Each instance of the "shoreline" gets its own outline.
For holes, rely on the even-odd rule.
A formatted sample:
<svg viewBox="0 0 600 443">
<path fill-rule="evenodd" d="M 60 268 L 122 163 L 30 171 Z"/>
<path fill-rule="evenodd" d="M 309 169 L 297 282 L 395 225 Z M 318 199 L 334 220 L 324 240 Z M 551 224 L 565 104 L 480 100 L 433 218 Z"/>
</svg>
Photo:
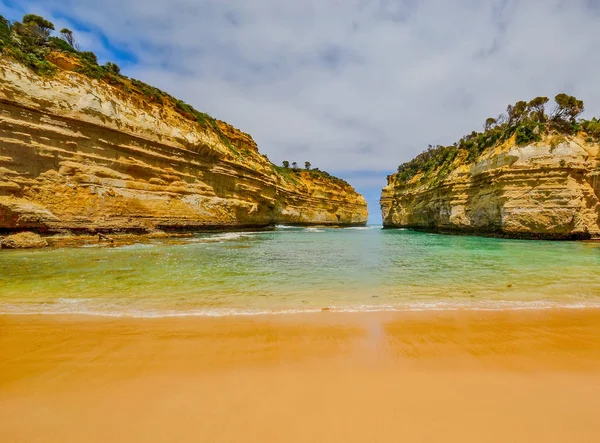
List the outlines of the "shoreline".
<svg viewBox="0 0 600 443">
<path fill-rule="evenodd" d="M 155 240 L 160 240 L 177 242 L 179 240 L 193 237 L 200 234 L 219 234 L 253 232 L 270 232 L 275 231 L 282 226 L 294 228 L 327 228 L 338 229 L 367 227 L 367 223 L 347 224 L 277 224 L 238 226 L 227 227 L 219 226 L 196 229 L 181 229 L 145 231 L 137 229 L 129 230 L 92 229 L 75 232 L 63 233 L 32 229 L 14 230 L 0 230 L 0 241 L 16 234 L 27 233 L 34 233 L 47 242 L 47 246 L 41 247 L 17 248 L 0 248 L 5 250 L 26 249 L 44 249 L 48 248 L 55 249 L 93 245 L 101 245 L 109 247 L 127 246 L 137 243 L 144 243 Z"/>
<path fill-rule="evenodd" d="M 83 310 L 65 311 L 6 311 L 0 306 L 0 316 L 15 317 L 27 317 L 32 316 L 98 318 L 131 320 L 178 319 L 260 318 L 286 317 L 320 315 L 342 316 L 347 315 L 398 315 L 416 313 L 430 314 L 443 313 L 493 313 L 528 312 L 533 313 L 547 311 L 600 311 L 600 302 L 583 303 L 579 302 L 554 302 L 535 300 L 530 301 L 522 300 L 513 301 L 503 300 L 479 300 L 461 304 L 450 302 L 444 302 L 446 306 L 439 306 L 442 302 L 423 303 L 392 306 L 361 306 L 333 307 L 296 308 L 271 310 L 261 309 L 251 310 L 236 308 L 210 308 L 175 311 L 171 310 L 157 311 L 144 310 L 121 312 Z"/>
<path fill-rule="evenodd" d="M 597 413 L 600 403 L 600 311 L 596 309 L 558 310 L 535 311 L 472 312 L 325 313 L 253 317 L 196 317 L 147 319 L 46 315 L 30 316 L 0 315 L 0 438 L 4 441 L 52 442 L 151 441 L 331 441 L 338 442 L 391 441 L 562 441 L 583 442 L 600 440 Z"/>
<path fill-rule="evenodd" d="M 302 322 L 319 324 L 324 322 L 335 324 L 368 324 L 374 321 L 381 323 L 393 320 L 414 319 L 419 318 L 426 319 L 452 317 L 483 319 L 487 317 L 508 317 L 537 318 L 580 316 L 597 316 L 600 321 L 600 305 L 570 306 L 561 305 L 542 307 L 531 307 L 512 309 L 503 308 L 489 309 L 458 308 L 454 309 L 426 309 L 338 310 L 331 308 L 323 308 L 311 310 L 293 310 L 236 314 L 214 315 L 179 313 L 170 315 L 144 316 L 120 315 L 110 315 L 99 313 L 60 312 L 52 313 L 45 312 L 15 313 L 0 312 L 0 323 L 40 322 L 47 320 L 51 322 L 83 323 L 87 322 L 96 323 L 143 323 L 180 322 L 185 323 L 220 322 L 255 323 L 259 322 L 272 323 L 287 323 Z M 597 327 L 600 333 L 600 322 Z"/>
<path fill-rule="evenodd" d="M 415 232 L 430 233 L 441 235 L 466 236 L 512 240 L 545 241 L 554 241 L 558 242 L 562 241 L 571 242 L 600 242 L 600 235 L 594 235 L 587 233 L 551 234 L 545 233 L 523 232 L 489 231 L 466 228 L 436 227 L 431 227 L 411 225 L 404 225 L 386 224 L 383 222 L 382 230 L 394 230 L 403 229 L 410 230 Z"/>
</svg>

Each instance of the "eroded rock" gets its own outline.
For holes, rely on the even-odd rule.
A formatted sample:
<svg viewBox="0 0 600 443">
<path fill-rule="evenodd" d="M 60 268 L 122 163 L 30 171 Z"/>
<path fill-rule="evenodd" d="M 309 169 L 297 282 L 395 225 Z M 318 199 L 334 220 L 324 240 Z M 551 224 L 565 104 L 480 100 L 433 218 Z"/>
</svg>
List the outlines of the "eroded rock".
<svg viewBox="0 0 600 443">
<path fill-rule="evenodd" d="M 0 248 L 9 249 L 24 249 L 43 248 L 48 246 L 48 242 L 38 234 L 31 232 L 23 232 L 11 235 L 0 239 Z"/>
<path fill-rule="evenodd" d="M 417 177 L 407 183 L 398 183 L 395 174 L 388 177 L 388 184 L 382 191 L 381 204 L 384 227 L 407 227 L 427 230 L 529 238 L 572 239 L 600 238 L 600 145 L 578 137 L 567 137 L 559 146 L 553 146 L 550 136 L 540 142 L 518 147 L 513 140 L 486 153 L 474 163 L 469 164 L 459 158 L 453 163 L 451 172 L 442 180 L 434 173 L 430 179 L 422 180 Z"/>
<path fill-rule="evenodd" d="M 66 229 L 76 232 L 145 232 L 211 228 L 234 229 L 282 224 L 363 225 L 367 219 L 366 201 L 348 183 L 318 174 L 282 172 L 260 153 L 251 137 L 223 122 L 217 122 L 220 132 L 183 117 L 170 105 L 150 101 L 142 94 L 129 92 L 71 71 L 61 71 L 53 77 L 40 77 L 21 64 L 6 58 L 0 58 L 0 220 L 0 229 L 34 230 L 38 232 L 56 232 Z"/>
</svg>

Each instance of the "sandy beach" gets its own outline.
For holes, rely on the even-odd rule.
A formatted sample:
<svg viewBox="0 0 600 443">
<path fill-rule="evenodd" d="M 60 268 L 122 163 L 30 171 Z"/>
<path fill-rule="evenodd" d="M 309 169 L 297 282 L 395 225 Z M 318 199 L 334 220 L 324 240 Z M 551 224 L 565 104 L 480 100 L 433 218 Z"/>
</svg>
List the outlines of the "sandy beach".
<svg viewBox="0 0 600 443">
<path fill-rule="evenodd" d="M 0 438 L 4 442 L 146 442 L 150 441 L 255 442 L 275 441 L 296 442 L 440 441 L 585 442 L 600 441 L 600 310 L 542 310 L 503 312 L 446 312 L 288 315 L 256 317 L 134 319 L 66 316 L 2 316 L 0 322 Z"/>
</svg>

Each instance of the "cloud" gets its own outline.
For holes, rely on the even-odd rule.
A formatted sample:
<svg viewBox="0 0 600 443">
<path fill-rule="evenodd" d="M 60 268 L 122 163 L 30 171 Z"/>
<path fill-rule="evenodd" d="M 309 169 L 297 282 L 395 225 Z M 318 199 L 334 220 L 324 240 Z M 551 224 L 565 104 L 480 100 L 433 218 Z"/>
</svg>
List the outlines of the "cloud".
<svg viewBox="0 0 600 443">
<path fill-rule="evenodd" d="M 384 176 L 431 144 L 449 144 L 475 129 L 480 129 L 486 117 L 495 116 L 517 100 L 566 92 L 585 99 L 589 115 L 600 115 L 600 86 L 596 73 L 600 65 L 600 35 L 597 31 L 598 2 L 587 0 L 458 0 L 451 2 L 443 0 L 300 0 L 285 2 L 278 0 L 174 0 L 170 2 L 155 0 L 29 0 L 28 11 L 41 13 L 75 30 L 83 46 L 122 64 L 124 73 L 159 86 L 199 108 L 252 134 L 263 152 L 276 162 L 310 160 L 312 164 L 354 180 L 380 188 L 386 183 Z M 19 9 L 18 3 L 1 0 L 7 8 Z M 370 212 L 377 212 L 377 203 L 372 201 Z M 353 170 L 364 173 L 361 181 Z M 380 176 L 378 186 L 373 174 Z"/>
</svg>

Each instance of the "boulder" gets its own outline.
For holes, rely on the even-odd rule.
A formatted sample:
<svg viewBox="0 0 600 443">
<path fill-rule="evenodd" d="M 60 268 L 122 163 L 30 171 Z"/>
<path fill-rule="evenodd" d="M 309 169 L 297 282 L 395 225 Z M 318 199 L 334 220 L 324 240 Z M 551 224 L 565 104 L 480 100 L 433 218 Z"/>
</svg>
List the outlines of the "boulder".
<svg viewBox="0 0 600 443">
<path fill-rule="evenodd" d="M 47 241 L 37 234 L 32 232 L 24 232 L 12 235 L 0 239 L 0 248 L 11 249 L 23 249 L 40 248 L 47 247 L 48 245 Z"/>
</svg>

